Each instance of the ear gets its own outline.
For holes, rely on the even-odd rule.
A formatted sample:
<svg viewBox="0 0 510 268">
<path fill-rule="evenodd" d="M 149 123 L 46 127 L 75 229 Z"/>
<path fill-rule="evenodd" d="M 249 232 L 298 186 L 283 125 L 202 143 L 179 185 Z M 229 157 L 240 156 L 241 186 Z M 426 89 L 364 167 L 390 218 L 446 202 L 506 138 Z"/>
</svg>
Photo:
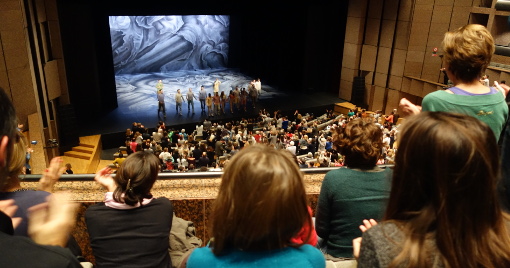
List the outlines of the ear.
<svg viewBox="0 0 510 268">
<path fill-rule="evenodd" d="M 9 139 L 7 136 L 2 136 L 0 140 L 0 168 L 1 168 L 5 167 L 7 162 L 7 158 Z"/>
</svg>

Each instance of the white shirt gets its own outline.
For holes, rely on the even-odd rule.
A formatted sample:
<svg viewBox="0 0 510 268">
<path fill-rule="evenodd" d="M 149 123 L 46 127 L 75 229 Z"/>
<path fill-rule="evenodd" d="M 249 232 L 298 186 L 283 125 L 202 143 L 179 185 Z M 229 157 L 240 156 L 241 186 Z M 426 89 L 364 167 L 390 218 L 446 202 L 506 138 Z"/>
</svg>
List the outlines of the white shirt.
<svg viewBox="0 0 510 268">
<path fill-rule="evenodd" d="M 289 150 L 293 155 L 296 155 L 296 146 L 290 146 L 285 149 Z"/>
</svg>

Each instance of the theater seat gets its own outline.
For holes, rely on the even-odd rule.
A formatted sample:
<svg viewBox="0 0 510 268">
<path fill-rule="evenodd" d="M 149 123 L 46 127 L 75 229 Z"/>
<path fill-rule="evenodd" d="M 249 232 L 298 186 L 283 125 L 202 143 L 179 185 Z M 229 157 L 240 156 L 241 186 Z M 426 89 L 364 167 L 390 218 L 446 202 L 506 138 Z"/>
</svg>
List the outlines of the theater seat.
<svg viewBox="0 0 510 268">
<path fill-rule="evenodd" d="M 356 268 L 357 266 L 357 261 L 355 260 L 347 260 L 335 262 L 328 260 L 326 262 L 326 268 Z"/>
</svg>

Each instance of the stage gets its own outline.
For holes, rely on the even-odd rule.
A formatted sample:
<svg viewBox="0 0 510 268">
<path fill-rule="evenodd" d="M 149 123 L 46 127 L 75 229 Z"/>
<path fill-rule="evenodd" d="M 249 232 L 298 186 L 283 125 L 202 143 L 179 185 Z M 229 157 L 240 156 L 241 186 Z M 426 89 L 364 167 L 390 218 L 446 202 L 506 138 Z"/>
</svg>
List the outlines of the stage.
<svg viewBox="0 0 510 268">
<path fill-rule="evenodd" d="M 285 115 L 292 116 L 296 108 L 303 114 L 307 112 L 319 115 L 330 109 L 334 108 L 335 103 L 345 102 L 335 94 L 324 91 L 306 92 L 294 92 L 289 89 L 282 89 L 263 83 L 265 78 L 261 77 L 262 89 L 259 99 L 254 108 L 248 98 L 247 112 L 234 110 L 234 113 L 230 113 L 230 104 L 226 105 L 227 114 L 218 116 L 208 117 L 206 112 L 201 112 L 200 102 L 194 99 L 194 107 L 195 113 L 188 109 L 188 103 L 184 102 L 182 106 L 182 116 L 176 112 L 175 95 L 178 88 L 184 96 L 190 87 L 197 98 L 200 86 L 204 86 L 207 93 L 213 93 L 213 83 L 217 78 L 221 81 L 220 90 L 227 94 L 237 86 L 247 88 L 249 83 L 259 77 L 250 77 L 231 69 L 216 69 L 203 71 L 183 71 L 167 73 L 154 73 L 127 75 L 116 75 L 116 81 L 118 108 L 88 122 L 82 122 L 79 126 L 79 135 L 84 136 L 100 134 L 104 136 L 103 141 L 103 148 L 111 147 L 109 140 L 116 141 L 126 129 L 131 127 L 133 122 L 141 122 L 145 127 L 152 128 L 156 127 L 159 121 L 164 121 L 168 127 L 177 129 L 186 128 L 188 132 L 193 130 L 196 124 L 202 123 L 206 118 L 214 122 L 223 122 L 239 120 L 244 117 L 255 117 L 263 108 L 272 113 L 278 109 Z M 158 105 L 156 83 L 162 79 L 165 98 L 166 120 L 161 112 L 158 116 Z"/>
</svg>

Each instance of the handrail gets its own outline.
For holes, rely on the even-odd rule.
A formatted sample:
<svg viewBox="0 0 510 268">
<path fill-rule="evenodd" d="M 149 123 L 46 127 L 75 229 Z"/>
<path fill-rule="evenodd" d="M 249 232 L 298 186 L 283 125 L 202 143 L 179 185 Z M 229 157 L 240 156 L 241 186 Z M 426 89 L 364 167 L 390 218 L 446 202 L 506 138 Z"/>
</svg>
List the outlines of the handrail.
<svg viewBox="0 0 510 268">
<path fill-rule="evenodd" d="M 203 172 L 163 172 L 158 174 L 159 180 L 167 180 L 190 179 L 201 179 L 220 178 L 223 173 L 222 171 L 207 171 Z M 64 174 L 60 177 L 59 181 L 93 181 L 95 174 Z M 344 167 L 321 167 L 319 168 L 302 168 L 301 170 L 305 175 L 310 174 L 324 174 L 332 170 L 335 170 L 339 168 L 346 168 Z M 41 178 L 42 174 L 27 174 L 19 177 L 22 182 L 37 182 Z M 389 167 L 393 167 L 393 165 L 380 165 L 378 166 L 384 168 Z M 116 176 L 113 173 L 112 176 Z"/>
</svg>

